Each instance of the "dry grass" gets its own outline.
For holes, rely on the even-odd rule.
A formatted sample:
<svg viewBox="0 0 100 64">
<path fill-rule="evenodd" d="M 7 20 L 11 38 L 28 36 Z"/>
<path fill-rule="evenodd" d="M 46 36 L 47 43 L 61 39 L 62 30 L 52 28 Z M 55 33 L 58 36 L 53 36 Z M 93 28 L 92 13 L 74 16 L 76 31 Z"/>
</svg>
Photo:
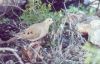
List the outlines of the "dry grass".
<svg viewBox="0 0 100 64">
<path fill-rule="evenodd" d="M 9 56 L 9 54 L 7 54 L 7 52 L 8 51 L 11 52 L 13 52 L 9 49 L 10 48 L 12 49 L 13 49 L 13 48 L 17 50 L 17 51 L 13 53 L 9 53 L 14 55 L 15 56 L 6 61 L 6 62 L 10 61 L 9 62 L 15 61 L 15 63 L 26 64 L 26 63 L 33 64 L 84 64 L 84 53 L 85 53 L 83 49 L 82 51 L 82 44 L 84 44 L 85 40 L 81 35 L 81 34 L 77 32 L 75 28 L 75 24 L 73 23 L 69 20 L 67 19 L 69 18 L 64 18 L 61 20 L 61 24 L 60 24 L 58 29 L 57 30 L 57 31 L 52 31 L 51 29 L 51 31 L 47 36 L 42 39 L 36 42 L 41 42 L 41 44 L 36 44 L 30 48 L 31 42 L 30 42 L 26 40 L 18 40 L 12 44 L 6 45 L 9 47 L 8 49 L 7 47 L 6 49 L 8 50 L 6 51 L 5 52 L 5 48 L 5 47 L 0 49 L 1 53 L 0 53 L 1 55 L 4 50 L 4 53 L 2 54 L 6 54 Z M 0 56 L 2 61 L 0 62 L 3 64 L 5 62 L 4 57 L 7 57 L 5 56 Z M 77 20 L 73 20 L 73 22 L 75 21 L 79 21 Z M 54 30 L 54 28 L 50 28 L 52 29 Z M 72 18 L 70 17 L 69 17 L 70 19 Z M 12 59 L 15 58 L 15 60 Z M 20 58 L 20 62 L 19 60 Z M 19 56 L 21 57 L 18 57 Z"/>
<path fill-rule="evenodd" d="M 78 22 L 82 22 L 84 16 L 82 16 L 75 14 L 68 14 L 60 20 L 56 21 L 55 22 L 50 29 L 52 30 L 45 36 L 45 37 L 38 41 L 37 42 L 37 43 L 33 44 L 30 41 L 21 39 L 12 41 L 9 43 L 5 42 L 7 43 L 2 42 L 4 43 L 0 44 L 0 63 L 3 64 L 15 64 L 13 63 L 18 64 L 84 64 L 84 56 L 85 52 L 82 48 L 82 47 L 85 42 L 85 40 L 81 35 L 76 29 L 75 26 Z M 16 51 L 11 51 L 13 50 L 18 50 Z M 56 23 L 57 21 L 58 23 L 58 24 Z M 37 44 L 38 42 L 40 44 Z M 59 19 L 58 16 L 57 18 Z M 59 27 L 58 25 L 59 23 Z M 33 20 L 33 17 L 32 18 Z M 8 48 L 5 48 L 6 47 Z"/>
</svg>

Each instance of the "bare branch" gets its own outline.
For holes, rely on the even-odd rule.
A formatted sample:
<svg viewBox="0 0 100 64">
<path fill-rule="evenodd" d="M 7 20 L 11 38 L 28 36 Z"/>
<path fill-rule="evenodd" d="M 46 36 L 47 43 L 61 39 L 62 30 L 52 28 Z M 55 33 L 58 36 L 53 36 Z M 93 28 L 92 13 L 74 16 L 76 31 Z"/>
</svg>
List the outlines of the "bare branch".
<svg viewBox="0 0 100 64">
<path fill-rule="evenodd" d="M 15 49 L 11 49 L 13 48 L 4 47 L 6 48 L 0 48 L 0 51 L 11 51 L 19 61 L 21 64 L 24 64 L 19 55 L 16 53 L 18 51 Z"/>
</svg>

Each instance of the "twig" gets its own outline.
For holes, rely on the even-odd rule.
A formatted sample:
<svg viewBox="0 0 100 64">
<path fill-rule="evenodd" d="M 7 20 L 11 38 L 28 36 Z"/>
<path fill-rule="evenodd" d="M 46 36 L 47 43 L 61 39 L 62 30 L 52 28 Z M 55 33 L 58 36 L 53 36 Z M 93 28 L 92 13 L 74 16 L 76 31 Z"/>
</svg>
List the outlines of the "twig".
<svg viewBox="0 0 100 64">
<path fill-rule="evenodd" d="M 16 53 L 18 51 L 15 49 L 11 49 L 13 48 L 4 47 L 6 48 L 0 48 L 0 51 L 11 51 L 19 61 L 21 64 L 24 64 L 19 55 Z"/>
<path fill-rule="evenodd" d="M 4 6 L 10 6 L 15 7 L 19 9 L 24 12 L 24 9 L 23 9 L 17 5 L 1 5 Z"/>
<path fill-rule="evenodd" d="M 6 41 L 4 41 L 0 39 L 0 44 L 3 44 L 7 43 L 8 44 L 13 42 L 18 39 L 15 37 L 12 38 Z"/>
<path fill-rule="evenodd" d="M 96 11 L 98 11 L 100 6 L 100 0 L 99 1 Z"/>
</svg>

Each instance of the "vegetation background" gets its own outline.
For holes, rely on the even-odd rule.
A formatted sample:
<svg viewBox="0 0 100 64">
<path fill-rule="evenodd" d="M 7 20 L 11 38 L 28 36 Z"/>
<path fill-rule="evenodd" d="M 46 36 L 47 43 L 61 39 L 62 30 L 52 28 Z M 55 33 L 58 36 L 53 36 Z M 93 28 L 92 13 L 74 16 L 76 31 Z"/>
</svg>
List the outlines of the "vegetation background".
<svg viewBox="0 0 100 64">
<path fill-rule="evenodd" d="M 0 39 L 1 37 L 0 44 L 0 64 L 100 64 L 100 48 L 86 41 L 88 40 L 84 38 L 81 33 L 78 32 L 75 27 L 77 23 L 78 23 L 91 20 L 92 16 L 96 16 L 96 13 L 99 7 L 97 8 L 92 7 L 88 5 L 86 6 L 81 3 L 80 4 L 79 6 L 75 7 L 73 5 L 68 8 L 62 9 L 58 11 L 50 11 L 52 6 L 52 4 L 48 4 L 44 3 L 44 4 L 40 1 L 42 0 L 28 0 L 28 2 L 25 6 L 26 10 L 22 9 L 22 13 L 23 12 L 16 20 L 15 18 L 13 19 L 6 18 L 1 16 L 0 19 Z M 30 41 L 21 39 L 17 39 L 13 41 L 12 39 L 14 36 L 16 34 L 22 31 L 29 26 L 33 24 L 38 23 L 44 21 L 44 19 L 51 17 L 54 21 L 54 23 L 50 26 L 49 33 L 43 38 L 42 39 L 41 49 L 38 52 L 34 47 L 29 50 L 28 47 L 30 43 Z M 40 56 L 38 57 L 32 57 L 36 54 Z M 88 20 L 87 17 L 90 17 Z M 37 53 L 33 53 L 36 51 Z M 94 17 L 93 17 L 94 19 L 96 18 Z M 38 48 L 38 46 L 35 47 Z M 100 4 L 99 2 L 98 5 Z M 79 4 L 78 2 L 77 4 Z M 42 59 L 41 57 L 42 55 Z M 30 58 L 31 57 L 33 58 Z"/>
</svg>

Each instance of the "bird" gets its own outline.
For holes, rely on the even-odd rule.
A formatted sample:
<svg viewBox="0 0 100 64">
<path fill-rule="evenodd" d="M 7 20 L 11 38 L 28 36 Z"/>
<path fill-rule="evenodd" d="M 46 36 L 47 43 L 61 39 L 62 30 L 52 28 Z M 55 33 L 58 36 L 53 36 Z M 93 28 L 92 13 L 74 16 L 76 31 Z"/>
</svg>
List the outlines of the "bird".
<svg viewBox="0 0 100 64">
<path fill-rule="evenodd" d="M 47 33 L 48 33 L 50 25 L 54 22 L 52 18 L 48 18 L 43 21 L 44 22 L 34 24 L 30 26 L 21 32 L 20 32 L 14 36 L 18 38 L 16 39 L 26 39 L 30 41 L 36 41 L 44 37 L 44 35 L 45 37 Z"/>
</svg>

